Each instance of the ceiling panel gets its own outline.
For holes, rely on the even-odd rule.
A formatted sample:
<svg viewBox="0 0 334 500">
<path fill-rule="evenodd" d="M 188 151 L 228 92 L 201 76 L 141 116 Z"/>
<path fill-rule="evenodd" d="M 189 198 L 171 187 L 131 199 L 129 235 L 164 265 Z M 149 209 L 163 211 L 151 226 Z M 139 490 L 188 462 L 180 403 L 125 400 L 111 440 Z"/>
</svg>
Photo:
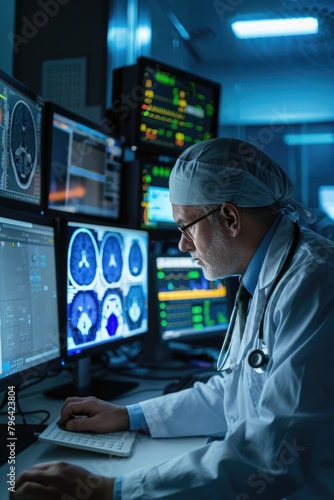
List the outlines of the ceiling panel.
<svg viewBox="0 0 334 500">
<path fill-rule="evenodd" d="M 185 65 L 186 69 L 221 83 L 224 88 L 224 92 L 221 121 L 226 122 L 264 122 L 273 117 L 273 110 L 279 108 L 281 113 L 284 109 L 290 121 L 305 121 L 328 120 L 334 118 L 334 98 L 333 94 L 334 72 L 334 4 L 332 0 L 319 1 L 269 0 L 215 0 L 208 2 L 204 0 L 159 0 L 155 5 L 157 11 L 156 24 L 153 17 L 153 29 L 157 29 L 156 38 L 158 47 L 164 61 L 176 65 Z M 238 40 L 231 31 L 231 22 L 235 20 L 263 18 L 286 18 L 298 16 L 313 16 L 319 19 L 319 33 L 314 35 L 249 39 Z M 175 19 L 180 22 L 190 36 L 189 40 L 184 39 L 175 27 Z M 175 48 L 176 38 L 179 45 Z"/>
</svg>

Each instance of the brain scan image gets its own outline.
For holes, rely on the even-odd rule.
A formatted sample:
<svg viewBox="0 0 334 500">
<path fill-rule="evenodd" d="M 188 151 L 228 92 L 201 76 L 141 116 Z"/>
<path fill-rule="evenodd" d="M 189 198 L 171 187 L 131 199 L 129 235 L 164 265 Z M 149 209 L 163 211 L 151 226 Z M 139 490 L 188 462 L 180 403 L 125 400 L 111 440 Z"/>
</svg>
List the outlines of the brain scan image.
<svg viewBox="0 0 334 500">
<path fill-rule="evenodd" d="M 141 286 L 136 285 L 131 287 L 128 294 L 126 298 L 126 314 L 128 322 L 129 328 L 131 330 L 141 327 L 142 317 L 145 305 L 145 299 L 143 290 Z"/>
<path fill-rule="evenodd" d="M 108 234 L 104 239 L 101 246 L 101 256 L 103 277 L 108 284 L 116 283 L 120 280 L 122 273 L 123 267 L 122 244 L 122 240 L 115 234 Z"/>
<path fill-rule="evenodd" d="M 123 309 L 122 302 L 120 294 L 115 291 L 108 291 L 105 296 L 102 303 L 101 326 L 101 334 L 108 337 L 111 337 L 121 333 L 123 328 Z"/>
<path fill-rule="evenodd" d="M 112 345 L 116 345 L 137 335 L 146 333 L 148 329 L 148 233 L 127 228 L 115 227 L 87 221 L 66 220 L 59 228 L 64 230 L 64 239 L 67 243 L 67 272 L 67 356 L 79 356 L 85 349 L 87 353 L 102 351 Z"/>
<path fill-rule="evenodd" d="M 18 184 L 22 189 L 26 189 L 30 186 L 34 173 L 37 161 L 37 142 L 36 129 L 33 116 L 29 107 L 22 101 L 18 101 L 13 108 L 11 116 L 10 137 L 10 151 L 12 163 L 16 180 Z"/>
<path fill-rule="evenodd" d="M 140 275 L 142 271 L 143 267 L 143 257 L 141 249 L 139 245 L 138 241 L 135 240 L 132 244 L 130 249 L 129 256 L 129 269 L 131 274 L 135 277 Z"/>
<path fill-rule="evenodd" d="M 72 335 L 73 340 L 76 345 L 86 343 L 95 340 L 98 326 L 98 302 L 95 294 L 91 292 L 87 292 L 79 291 L 75 296 L 70 306 L 69 317 L 70 325 L 69 325 Z"/>
<path fill-rule="evenodd" d="M 69 271 L 69 275 L 72 282 L 76 286 L 86 286 L 92 284 L 96 278 L 97 270 L 98 249 L 95 241 L 90 232 L 85 229 L 81 229 L 74 232 L 69 245 L 69 255 L 68 259 Z"/>
</svg>

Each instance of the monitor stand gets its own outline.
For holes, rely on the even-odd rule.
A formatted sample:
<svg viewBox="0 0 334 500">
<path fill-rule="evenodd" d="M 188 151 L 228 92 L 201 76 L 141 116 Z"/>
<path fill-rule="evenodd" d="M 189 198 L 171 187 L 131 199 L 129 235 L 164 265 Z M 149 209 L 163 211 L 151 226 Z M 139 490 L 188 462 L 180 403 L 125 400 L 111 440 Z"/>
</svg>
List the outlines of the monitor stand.
<svg viewBox="0 0 334 500">
<path fill-rule="evenodd" d="M 68 397 L 83 397 L 94 396 L 100 399 L 110 401 L 135 388 L 138 386 L 138 382 L 120 380 L 109 378 L 108 375 L 105 377 L 91 377 L 91 359 L 89 357 L 78 360 L 73 367 L 73 382 L 52 388 L 44 393 L 46 396 L 54 398 L 65 399 Z"/>
</svg>

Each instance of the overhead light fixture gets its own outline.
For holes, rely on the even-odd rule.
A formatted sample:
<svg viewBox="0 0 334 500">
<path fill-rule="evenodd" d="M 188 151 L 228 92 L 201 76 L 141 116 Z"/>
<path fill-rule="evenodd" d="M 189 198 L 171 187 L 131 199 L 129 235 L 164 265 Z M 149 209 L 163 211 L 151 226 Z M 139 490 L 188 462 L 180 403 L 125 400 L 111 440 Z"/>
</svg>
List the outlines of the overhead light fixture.
<svg viewBox="0 0 334 500">
<path fill-rule="evenodd" d="M 313 17 L 303 17 L 301 18 L 271 19 L 240 21 L 233 22 L 231 26 L 236 37 L 241 38 L 258 38 L 265 37 L 284 36 L 299 35 L 314 34 L 318 32 L 318 20 Z"/>
<path fill-rule="evenodd" d="M 289 146 L 313 145 L 326 144 L 334 144 L 334 133 L 303 133 L 301 134 L 285 134 L 283 138 L 284 142 Z"/>
<path fill-rule="evenodd" d="M 167 15 L 175 28 L 183 39 L 186 40 L 190 40 L 190 35 L 186 29 L 181 23 L 176 16 L 170 9 L 167 13 Z"/>
</svg>

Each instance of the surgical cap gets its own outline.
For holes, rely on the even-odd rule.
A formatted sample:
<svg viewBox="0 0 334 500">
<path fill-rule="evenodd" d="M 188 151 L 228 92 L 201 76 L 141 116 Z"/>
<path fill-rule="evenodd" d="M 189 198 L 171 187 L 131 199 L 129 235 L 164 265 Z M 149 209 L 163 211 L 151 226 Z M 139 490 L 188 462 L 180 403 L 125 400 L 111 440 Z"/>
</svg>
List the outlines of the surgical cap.
<svg viewBox="0 0 334 500">
<path fill-rule="evenodd" d="M 300 217 L 307 222 L 314 222 L 315 218 L 312 212 L 293 199 L 293 186 L 290 179 L 278 164 L 258 147 L 248 141 L 226 138 L 219 138 L 201 142 L 194 145 L 185 150 L 178 158 L 171 172 L 169 184 L 171 203 L 179 205 L 197 205 L 220 204 L 228 201 L 240 207 L 265 207 L 277 204 L 281 213 L 285 212 L 295 221 Z"/>
</svg>

